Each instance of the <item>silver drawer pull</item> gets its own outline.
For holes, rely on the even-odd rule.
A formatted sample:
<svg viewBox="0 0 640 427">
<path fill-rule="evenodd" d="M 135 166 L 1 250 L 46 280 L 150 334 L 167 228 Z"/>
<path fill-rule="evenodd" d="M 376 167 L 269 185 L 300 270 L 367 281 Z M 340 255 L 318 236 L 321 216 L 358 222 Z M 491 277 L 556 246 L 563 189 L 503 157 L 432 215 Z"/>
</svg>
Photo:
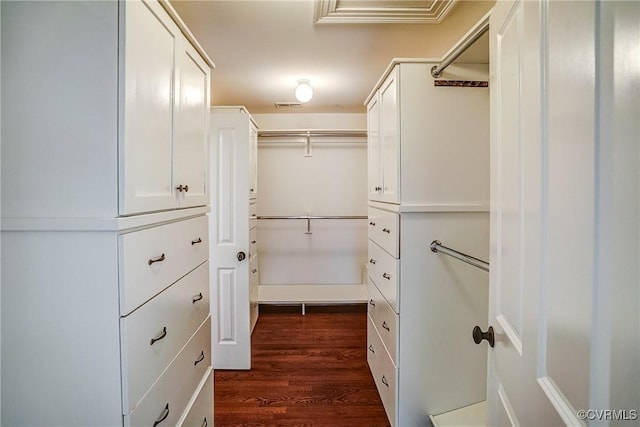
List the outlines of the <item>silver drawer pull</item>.
<svg viewBox="0 0 640 427">
<path fill-rule="evenodd" d="M 382 231 L 389 234 L 390 233 L 390 229 L 385 228 L 384 227 Z"/>
<path fill-rule="evenodd" d="M 375 307 L 375 302 L 371 299 L 370 298 L 369 304 L 374 307 Z"/>
<path fill-rule="evenodd" d="M 386 375 L 383 375 L 381 380 L 384 385 L 388 387 L 389 387 L 389 385 L 387 380 L 385 376 Z"/>
<path fill-rule="evenodd" d="M 208 424 L 206 416 L 203 421 L 203 423 L 201 427 L 208 427 Z"/>
<path fill-rule="evenodd" d="M 201 362 L 205 359 L 205 356 L 204 351 L 201 351 L 201 353 L 198 359 L 194 362 L 194 366 Z"/>
<path fill-rule="evenodd" d="M 377 261 L 374 259 L 370 259 L 369 262 L 370 263 L 374 265 L 375 265 Z"/>
<path fill-rule="evenodd" d="M 192 302 L 193 303 L 195 303 L 203 299 L 203 296 L 201 292 L 195 297 L 193 297 Z"/>
<path fill-rule="evenodd" d="M 383 278 L 390 280 L 391 276 L 387 273 L 383 273 Z"/>
<path fill-rule="evenodd" d="M 193 240 L 191 241 L 191 245 L 196 245 L 194 244 L 202 243 L 202 239 L 201 238 L 197 238 L 199 239 Z"/>
<path fill-rule="evenodd" d="M 152 264 L 157 262 L 161 262 L 165 260 L 165 255 L 163 252 L 159 258 L 153 259 L 149 259 L 148 261 L 148 265 L 152 265 Z"/>
<path fill-rule="evenodd" d="M 153 427 L 155 427 L 164 421 L 168 416 L 170 411 L 169 410 L 169 403 L 167 403 L 162 415 L 159 419 L 154 422 Z"/>
<path fill-rule="evenodd" d="M 150 345 L 154 345 L 154 343 L 161 340 L 166 337 L 167 333 L 167 328 L 165 327 L 164 326 L 163 330 L 160 335 L 156 338 L 152 338 L 150 341 Z"/>
<path fill-rule="evenodd" d="M 390 329 L 386 323 L 386 321 L 383 321 L 382 326 L 382 327 L 388 331 L 390 331 Z"/>
<path fill-rule="evenodd" d="M 376 223 L 372 221 L 368 223 L 370 224 L 368 225 L 375 226 L 376 226 Z"/>
<path fill-rule="evenodd" d="M 375 353 L 374 349 L 372 345 L 369 345 L 369 351 L 375 354 Z"/>
</svg>

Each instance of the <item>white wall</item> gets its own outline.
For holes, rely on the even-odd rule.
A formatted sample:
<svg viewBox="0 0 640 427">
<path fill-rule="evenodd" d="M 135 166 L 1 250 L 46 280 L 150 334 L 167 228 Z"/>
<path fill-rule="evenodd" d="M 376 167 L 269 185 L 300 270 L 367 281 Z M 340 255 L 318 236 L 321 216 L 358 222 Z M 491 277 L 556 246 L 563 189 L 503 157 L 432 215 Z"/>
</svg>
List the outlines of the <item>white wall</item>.
<svg viewBox="0 0 640 427">
<path fill-rule="evenodd" d="M 366 138 L 312 138 L 311 156 L 305 156 L 305 138 L 291 139 L 261 138 L 258 147 L 258 216 L 294 216 L 298 215 L 341 216 L 367 216 L 367 159 Z M 307 234 L 307 220 L 259 220 L 258 225 L 258 244 L 260 279 L 261 285 L 323 285 L 363 284 L 362 273 L 367 254 L 367 219 L 336 219 L 332 220 L 311 220 L 311 234 Z M 366 129 L 366 114 L 271 114 L 254 116 L 261 129 Z"/>
</svg>

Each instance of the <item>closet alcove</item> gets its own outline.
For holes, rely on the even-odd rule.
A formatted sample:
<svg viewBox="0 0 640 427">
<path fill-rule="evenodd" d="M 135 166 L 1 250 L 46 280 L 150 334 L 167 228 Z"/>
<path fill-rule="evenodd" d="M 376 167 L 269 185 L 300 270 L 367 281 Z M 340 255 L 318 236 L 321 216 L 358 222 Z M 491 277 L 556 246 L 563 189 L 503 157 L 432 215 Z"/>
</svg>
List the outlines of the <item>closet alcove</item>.
<svg viewBox="0 0 640 427">
<path fill-rule="evenodd" d="M 473 326 L 487 324 L 488 273 L 429 249 L 434 240 L 482 259 L 489 259 L 489 88 L 488 50 L 480 60 L 472 54 L 448 65 L 436 79 L 430 71 L 443 63 L 440 58 L 393 58 L 365 101 L 367 114 L 251 114 L 243 107 L 213 107 L 212 112 L 212 170 L 220 169 L 212 178 L 212 217 L 228 215 L 228 232 L 219 220 L 211 222 L 212 294 L 217 294 L 213 324 L 213 366 L 219 369 L 250 369 L 250 336 L 261 304 L 299 305 L 303 315 L 306 304 L 366 303 L 368 311 L 367 360 L 391 425 L 450 425 L 456 412 L 484 419 L 482 403 L 486 396 L 486 347 L 472 342 Z M 217 266 L 216 247 L 224 235 L 234 267 Z M 489 42 L 477 29 L 488 22 L 488 15 L 458 43 Z M 250 257 L 236 262 L 232 258 L 246 250 Z M 246 147 L 232 153 L 232 146 Z M 236 178 L 232 165 L 241 172 Z"/>
</svg>

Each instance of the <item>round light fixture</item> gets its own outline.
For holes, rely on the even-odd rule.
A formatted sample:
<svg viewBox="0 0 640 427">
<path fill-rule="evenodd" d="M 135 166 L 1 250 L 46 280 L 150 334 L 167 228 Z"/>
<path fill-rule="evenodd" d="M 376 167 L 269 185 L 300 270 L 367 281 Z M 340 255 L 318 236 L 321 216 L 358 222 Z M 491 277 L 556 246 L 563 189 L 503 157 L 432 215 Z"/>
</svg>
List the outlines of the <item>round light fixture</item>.
<svg viewBox="0 0 640 427">
<path fill-rule="evenodd" d="M 313 90 L 310 85 L 310 80 L 298 80 L 298 85 L 295 91 L 295 96 L 298 101 L 302 103 L 305 103 L 312 99 L 313 94 Z"/>
</svg>

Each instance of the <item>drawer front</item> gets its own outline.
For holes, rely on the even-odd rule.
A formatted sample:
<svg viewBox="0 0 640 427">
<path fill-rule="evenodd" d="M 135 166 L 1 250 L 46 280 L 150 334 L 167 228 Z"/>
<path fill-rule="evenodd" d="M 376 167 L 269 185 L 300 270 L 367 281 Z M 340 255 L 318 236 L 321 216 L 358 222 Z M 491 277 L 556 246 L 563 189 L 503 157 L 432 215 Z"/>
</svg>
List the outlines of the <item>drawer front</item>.
<svg viewBox="0 0 640 427">
<path fill-rule="evenodd" d="M 120 320 L 121 325 L 122 359 L 123 407 L 125 412 L 129 412 L 137 403 L 188 340 L 196 329 L 209 314 L 209 269 L 207 261 L 193 271 L 134 312 Z"/>
<path fill-rule="evenodd" d="M 208 225 L 206 215 L 196 218 L 168 224 L 126 234 L 119 235 L 120 301 L 121 315 L 126 315 L 203 262 L 208 259 Z"/>
<path fill-rule="evenodd" d="M 249 258 L 253 257 L 253 256 L 257 255 L 257 227 L 254 227 L 250 229 L 249 234 Z"/>
<path fill-rule="evenodd" d="M 163 419 L 157 426 L 175 426 L 185 413 L 191 399 L 202 380 L 210 371 L 211 362 L 210 351 L 210 340 L 211 334 L 210 319 L 208 317 L 162 375 L 131 413 L 125 415 L 125 426 L 149 426 Z"/>
<path fill-rule="evenodd" d="M 396 353 L 397 355 L 398 316 L 389 305 L 374 284 L 369 279 L 367 285 L 369 300 L 368 309 L 368 313 L 393 362 L 397 363 Z"/>
<path fill-rule="evenodd" d="M 214 395 L 213 370 L 210 371 L 198 390 L 198 393 L 192 405 L 188 410 L 183 419 L 178 422 L 178 427 L 213 427 L 214 419 L 213 405 Z"/>
<path fill-rule="evenodd" d="M 376 331 L 371 318 L 368 317 L 367 333 L 368 359 L 369 365 L 377 388 L 391 426 L 395 426 L 396 392 L 397 384 L 396 385 L 397 369 L 388 354 L 385 350 L 381 340 Z"/>
<path fill-rule="evenodd" d="M 254 200 L 249 205 L 249 228 L 251 229 L 257 226 L 257 205 Z"/>
<path fill-rule="evenodd" d="M 399 246 L 400 236 L 399 231 L 400 223 L 398 214 L 371 207 L 368 208 L 369 226 L 369 238 L 375 241 L 381 247 L 395 258 L 399 258 Z"/>
<path fill-rule="evenodd" d="M 368 256 L 369 260 L 368 265 L 368 273 L 373 282 L 392 308 L 397 314 L 400 310 L 398 298 L 399 288 L 398 290 L 399 278 L 399 260 L 394 258 L 375 243 L 369 239 L 368 246 Z"/>
</svg>

